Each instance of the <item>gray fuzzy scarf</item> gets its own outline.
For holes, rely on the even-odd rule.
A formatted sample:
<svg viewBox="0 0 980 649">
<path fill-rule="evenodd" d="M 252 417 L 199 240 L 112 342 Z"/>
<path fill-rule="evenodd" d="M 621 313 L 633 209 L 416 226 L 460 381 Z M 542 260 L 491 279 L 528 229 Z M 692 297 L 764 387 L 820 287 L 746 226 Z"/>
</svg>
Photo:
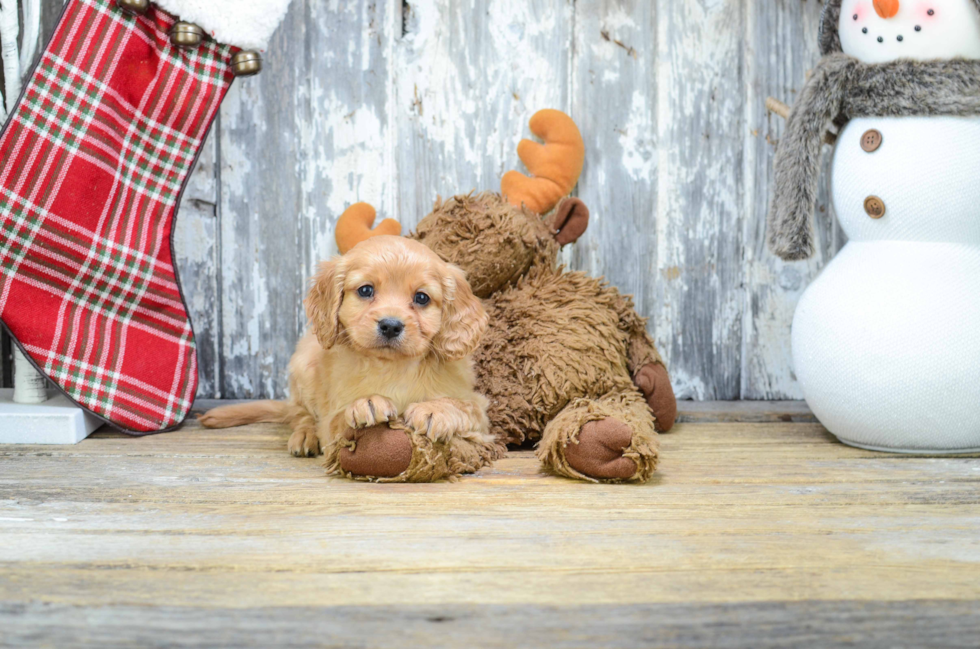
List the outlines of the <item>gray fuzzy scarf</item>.
<svg viewBox="0 0 980 649">
<path fill-rule="evenodd" d="M 814 212 L 819 181 L 819 168 L 823 135 L 831 122 L 842 127 L 849 119 L 861 117 L 920 116 L 961 116 L 980 115 L 980 61 L 962 59 L 924 62 L 902 60 L 881 64 L 864 64 L 844 53 L 832 53 L 821 59 L 793 108 L 775 155 L 775 193 L 768 217 L 768 244 L 773 253 L 786 260 L 806 259 L 813 254 L 814 246 L 811 217 Z M 830 42 L 824 46 L 833 49 Z"/>
</svg>

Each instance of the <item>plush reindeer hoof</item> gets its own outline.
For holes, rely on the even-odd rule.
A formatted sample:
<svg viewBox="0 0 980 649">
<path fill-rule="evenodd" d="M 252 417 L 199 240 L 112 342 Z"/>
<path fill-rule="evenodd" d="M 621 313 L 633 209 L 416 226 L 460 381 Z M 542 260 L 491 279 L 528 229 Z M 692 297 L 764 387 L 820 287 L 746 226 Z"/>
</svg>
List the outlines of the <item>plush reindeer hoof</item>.
<svg viewBox="0 0 980 649">
<path fill-rule="evenodd" d="M 658 363 L 650 363 L 641 368 L 634 378 L 634 382 L 644 395 L 655 417 L 655 427 L 657 432 L 664 433 L 669 431 L 674 425 L 677 413 L 677 403 L 666 368 Z"/>
<path fill-rule="evenodd" d="M 578 436 L 578 443 L 568 443 L 564 449 L 565 459 L 572 468 L 585 475 L 597 479 L 612 479 L 625 480 L 633 477 L 637 470 L 637 465 L 633 460 L 623 457 L 624 451 L 630 446 L 632 439 L 632 430 L 625 424 L 613 418 L 608 418 L 587 423 L 582 427 Z"/>
<path fill-rule="evenodd" d="M 412 444 L 406 432 L 389 428 L 386 424 L 357 430 L 349 429 L 344 435 L 344 439 L 354 444 L 352 449 L 350 445 L 341 449 L 339 459 L 341 468 L 346 472 L 358 476 L 384 478 L 394 478 L 403 473 L 410 465 L 413 453 Z"/>
</svg>

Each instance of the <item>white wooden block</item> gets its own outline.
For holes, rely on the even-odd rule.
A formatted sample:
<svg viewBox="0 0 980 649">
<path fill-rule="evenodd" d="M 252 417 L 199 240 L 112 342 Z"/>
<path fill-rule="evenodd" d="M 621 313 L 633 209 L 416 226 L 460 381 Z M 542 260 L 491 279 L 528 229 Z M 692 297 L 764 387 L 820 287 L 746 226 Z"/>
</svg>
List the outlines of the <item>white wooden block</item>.
<svg viewBox="0 0 980 649">
<path fill-rule="evenodd" d="M 101 426 L 103 422 L 81 409 L 60 393 L 41 404 L 31 405 L 13 403 L 13 389 L 0 389 L 0 444 L 75 444 L 84 439 Z"/>
</svg>

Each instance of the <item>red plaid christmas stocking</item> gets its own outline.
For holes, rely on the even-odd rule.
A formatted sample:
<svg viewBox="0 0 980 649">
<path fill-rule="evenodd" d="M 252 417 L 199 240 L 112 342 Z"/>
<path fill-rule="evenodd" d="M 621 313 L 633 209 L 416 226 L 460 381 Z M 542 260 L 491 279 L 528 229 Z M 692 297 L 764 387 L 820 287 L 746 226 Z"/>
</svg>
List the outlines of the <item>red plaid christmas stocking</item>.
<svg viewBox="0 0 980 649">
<path fill-rule="evenodd" d="M 164 0 L 163 5 L 185 21 L 195 21 L 203 30 L 181 23 L 176 31 L 177 16 L 138 0 L 69 0 L 56 32 L 32 74 L 0 138 L 0 318 L 31 361 L 75 402 L 125 431 L 138 434 L 163 431 L 181 424 L 192 406 L 198 381 L 194 338 L 174 264 L 171 241 L 174 216 L 183 188 L 220 104 L 234 77 L 233 64 L 249 66 L 236 46 L 260 48 L 283 16 L 289 0 Z M 204 32 L 201 44 L 179 50 L 171 41 L 173 32 L 183 30 L 185 42 Z"/>
</svg>

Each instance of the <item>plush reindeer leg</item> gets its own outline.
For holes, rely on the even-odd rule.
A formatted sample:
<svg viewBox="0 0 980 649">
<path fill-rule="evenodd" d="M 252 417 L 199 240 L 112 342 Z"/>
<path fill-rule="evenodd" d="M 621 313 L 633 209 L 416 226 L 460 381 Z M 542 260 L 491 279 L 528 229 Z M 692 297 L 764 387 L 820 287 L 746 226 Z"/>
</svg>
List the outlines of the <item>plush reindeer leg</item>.
<svg viewBox="0 0 980 649">
<path fill-rule="evenodd" d="M 464 474 L 473 473 L 488 465 L 503 453 L 505 449 L 489 434 L 489 425 L 481 407 L 474 403 L 453 399 L 438 399 L 409 406 L 403 418 L 377 426 L 357 429 L 347 428 L 327 451 L 327 466 L 330 473 L 344 475 L 352 479 L 379 482 L 431 482 L 444 479 L 454 481 Z"/>
<path fill-rule="evenodd" d="M 659 441 L 650 411 L 641 395 L 632 389 L 609 393 L 596 400 L 580 399 L 571 403 L 548 424 L 536 452 L 546 469 L 559 475 L 596 482 L 646 482 L 655 471 L 658 461 Z"/>
<path fill-rule="evenodd" d="M 655 425 L 657 432 L 664 433 L 671 431 L 676 420 L 677 412 L 677 403 L 666 367 L 660 362 L 645 364 L 635 372 L 633 379 L 635 384 L 643 394 L 649 407 L 655 416 Z"/>
<path fill-rule="evenodd" d="M 405 481 L 406 473 L 412 462 L 415 452 L 410 433 L 395 423 L 357 429 L 348 428 L 342 435 L 339 441 L 328 449 L 327 465 L 330 473 L 339 473 L 354 479 L 367 479 L 381 481 Z"/>
<path fill-rule="evenodd" d="M 627 296 L 619 296 L 618 302 L 615 306 L 619 315 L 621 326 L 628 335 L 628 368 L 635 384 L 643 394 L 648 405 L 654 414 L 656 431 L 662 433 L 669 432 L 674 424 L 677 412 L 677 403 L 666 367 L 646 329 L 646 320 L 637 314 L 631 299 Z"/>
</svg>

